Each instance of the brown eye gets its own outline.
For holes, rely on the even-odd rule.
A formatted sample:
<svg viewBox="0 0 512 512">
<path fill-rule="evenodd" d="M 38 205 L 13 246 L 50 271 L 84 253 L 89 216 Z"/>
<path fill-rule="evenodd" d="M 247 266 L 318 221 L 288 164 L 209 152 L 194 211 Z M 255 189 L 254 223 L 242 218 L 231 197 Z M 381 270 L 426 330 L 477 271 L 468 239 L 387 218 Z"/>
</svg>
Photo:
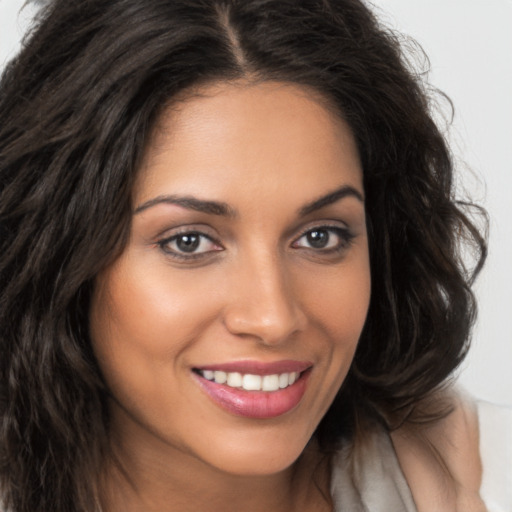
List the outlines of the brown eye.
<svg viewBox="0 0 512 512">
<path fill-rule="evenodd" d="M 328 231 L 324 229 L 314 230 L 309 232 L 305 235 L 308 243 L 312 247 L 318 249 L 325 248 L 329 243 L 330 239 L 330 235 Z"/>
<path fill-rule="evenodd" d="M 180 235 L 176 237 L 175 244 L 180 251 L 188 253 L 195 252 L 200 245 L 201 241 L 200 235 L 196 233 L 190 233 L 186 234 Z"/>
<path fill-rule="evenodd" d="M 192 231 L 190 232 L 183 232 L 164 239 L 158 242 L 158 246 L 167 254 L 180 258 L 191 258 L 198 257 L 222 250 L 222 247 L 205 234 L 198 232 Z"/>
<path fill-rule="evenodd" d="M 322 226 L 320 227 L 316 227 L 307 231 L 299 238 L 294 242 L 293 247 L 299 248 L 303 248 L 321 251 L 327 251 L 345 248 L 351 241 L 355 237 L 346 228 L 326 226 Z"/>
</svg>

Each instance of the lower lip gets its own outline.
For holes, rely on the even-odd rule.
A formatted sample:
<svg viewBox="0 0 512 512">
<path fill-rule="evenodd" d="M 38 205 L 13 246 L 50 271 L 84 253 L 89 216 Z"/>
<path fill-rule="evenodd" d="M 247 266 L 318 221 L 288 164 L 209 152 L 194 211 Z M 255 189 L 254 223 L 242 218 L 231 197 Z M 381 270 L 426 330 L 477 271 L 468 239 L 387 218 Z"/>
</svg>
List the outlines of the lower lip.
<svg viewBox="0 0 512 512">
<path fill-rule="evenodd" d="M 272 392 L 254 391 L 248 391 L 238 388 L 233 388 L 223 384 L 219 384 L 208 380 L 198 375 L 194 374 L 202 388 L 217 405 L 234 415 L 250 418 L 261 419 L 267 419 L 277 417 L 290 411 L 298 405 L 302 398 L 306 390 L 306 386 L 310 371 L 306 371 L 301 374 L 299 379 L 293 384 L 284 389 Z"/>
</svg>

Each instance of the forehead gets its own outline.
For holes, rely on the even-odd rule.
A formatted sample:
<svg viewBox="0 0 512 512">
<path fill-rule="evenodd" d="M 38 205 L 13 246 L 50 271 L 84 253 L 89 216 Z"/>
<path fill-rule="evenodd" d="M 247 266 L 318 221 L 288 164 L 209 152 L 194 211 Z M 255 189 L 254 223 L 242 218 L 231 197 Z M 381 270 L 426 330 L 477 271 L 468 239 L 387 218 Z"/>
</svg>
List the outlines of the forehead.
<svg viewBox="0 0 512 512">
<path fill-rule="evenodd" d="M 285 185 L 291 193 L 291 181 L 315 188 L 324 182 L 327 189 L 345 181 L 362 187 L 362 174 L 356 145 L 349 127 L 319 95 L 302 86 L 273 82 L 251 84 L 237 82 L 213 84 L 196 90 L 176 101 L 163 112 L 149 142 L 135 189 L 135 202 L 144 201 L 170 187 L 178 189 L 185 187 L 188 193 L 198 193 L 207 184 L 211 193 L 232 187 L 255 191 L 274 186 Z"/>
</svg>

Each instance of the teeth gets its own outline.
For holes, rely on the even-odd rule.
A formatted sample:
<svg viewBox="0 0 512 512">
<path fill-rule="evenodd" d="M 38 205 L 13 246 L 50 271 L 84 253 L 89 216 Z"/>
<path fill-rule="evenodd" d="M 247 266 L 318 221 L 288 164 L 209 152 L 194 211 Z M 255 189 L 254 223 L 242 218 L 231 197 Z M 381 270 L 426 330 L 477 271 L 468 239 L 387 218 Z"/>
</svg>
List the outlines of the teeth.
<svg viewBox="0 0 512 512">
<path fill-rule="evenodd" d="M 222 384 L 226 383 L 227 379 L 227 375 L 226 372 L 219 371 L 215 371 L 214 374 L 214 379 L 216 383 L 221 384 Z M 207 377 L 203 374 L 204 377 L 207 378 Z"/>
<path fill-rule="evenodd" d="M 248 391 L 268 391 L 270 392 L 285 388 L 293 384 L 299 377 L 299 372 L 293 372 L 261 376 L 252 374 L 242 374 L 238 372 L 228 372 L 220 371 L 200 370 L 199 373 L 206 379 L 219 384 L 225 384 L 234 388 L 241 388 Z"/>
<path fill-rule="evenodd" d="M 207 370 L 206 369 L 203 373 L 204 378 L 205 378 L 208 380 L 213 380 L 215 379 L 215 375 L 213 371 Z"/>
<path fill-rule="evenodd" d="M 250 374 L 246 374 L 245 376 L 244 374 L 242 381 L 242 385 L 243 389 L 248 390 L 261 390 L 262 388 L 262 377 L 260 376 Z"/>
<path fill-rule="evenodd" d="M 278 375 L 268 375 L 263 377 L 262 381 L 261 388 L 264 391 L 275 391 L 279 389 L 279 380 L 280 376 Z M 287 374 L 283 374 L 281 375 L 287 376 Z"/>
<path fill-rule="evenodd" d="M 243 376 L 239 373 L 233 372 L 232 374 L 231 372 L 227 374 L 227 385 L 231 387 L 241 387 L 243 382 L 242 377 Z"/>
</svg>

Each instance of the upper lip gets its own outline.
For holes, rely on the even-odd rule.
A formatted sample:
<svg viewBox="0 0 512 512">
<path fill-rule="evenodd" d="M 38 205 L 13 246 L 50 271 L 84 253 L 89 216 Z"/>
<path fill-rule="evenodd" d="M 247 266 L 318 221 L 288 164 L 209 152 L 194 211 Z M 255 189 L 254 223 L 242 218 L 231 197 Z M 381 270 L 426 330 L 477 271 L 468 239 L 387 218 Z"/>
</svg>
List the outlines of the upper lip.
<svg viewBox="0 0 512 512">
<path fill-rule="evenodd" d="M 266 362 L 251 360 L 242 360 L 223 363 L 199 366 L 194 369 L 202 371 L 208 370 L 213 371 L 223 371 L 227 373 L 236 372 L 243 374 L 268 375 L 296 372 L 303 372 L 312 366 L 312 363 L 307 361 L 285 360 Z"/>
</svg>

